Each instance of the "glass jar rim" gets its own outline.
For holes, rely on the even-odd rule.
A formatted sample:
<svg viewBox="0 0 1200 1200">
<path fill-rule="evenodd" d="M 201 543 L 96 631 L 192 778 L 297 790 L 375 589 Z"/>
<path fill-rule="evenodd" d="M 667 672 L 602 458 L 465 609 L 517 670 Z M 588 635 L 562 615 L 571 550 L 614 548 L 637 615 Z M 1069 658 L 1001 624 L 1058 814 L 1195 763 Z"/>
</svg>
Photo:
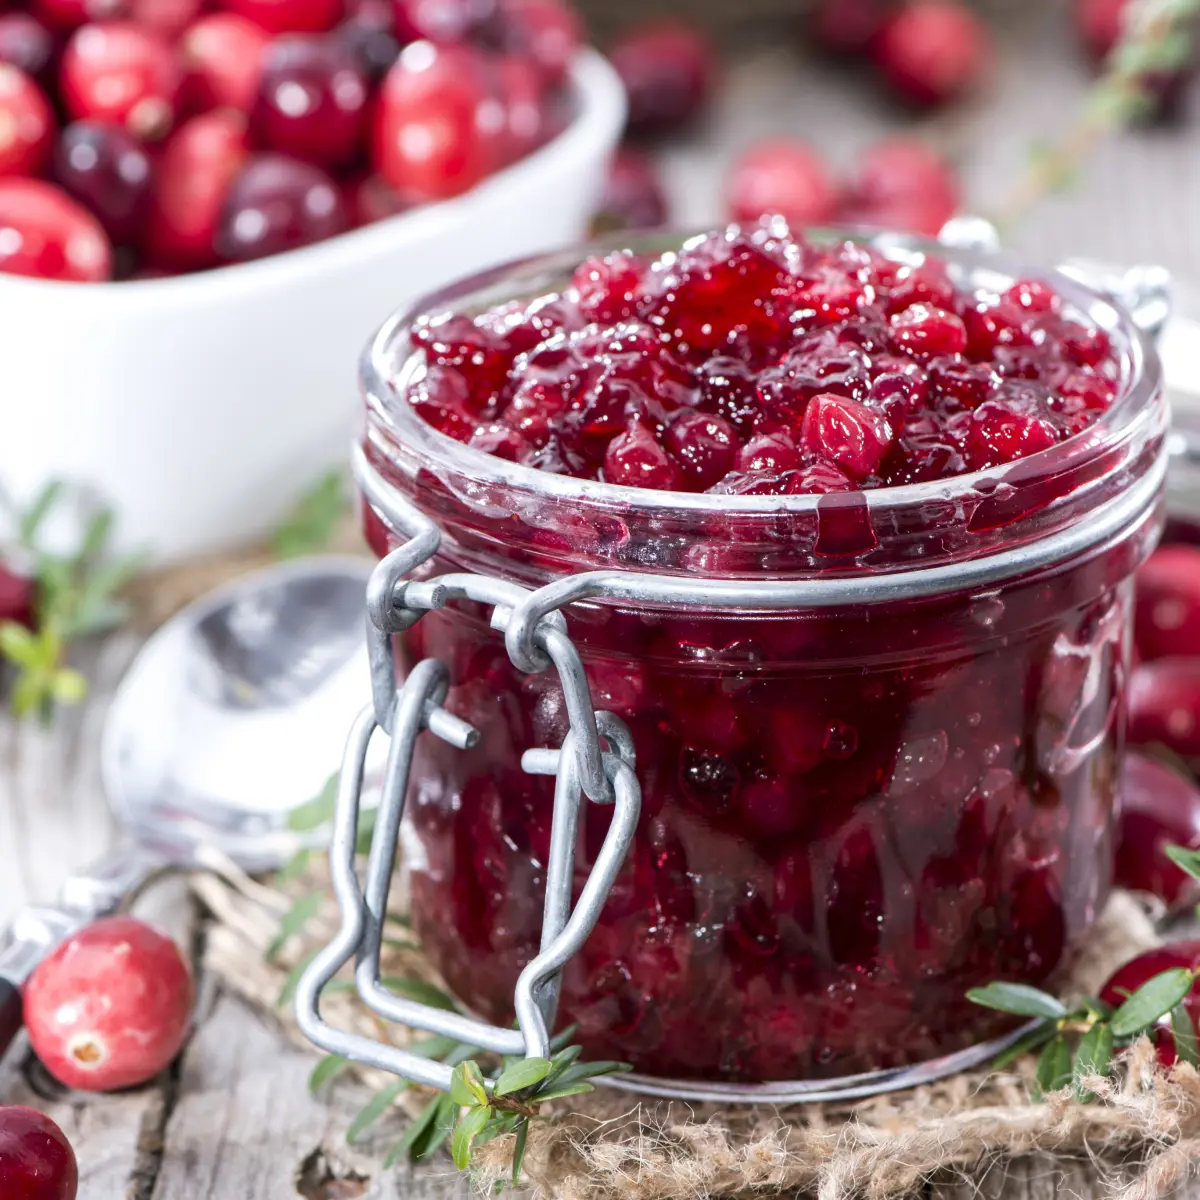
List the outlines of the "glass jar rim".
<svg viewBox="0 0 1200 1200">
<path fill-rule="evenodd" d="M 584 511 L 618 506 L 632 521 L 737 519 L 749 522 L 815 514 L 847 502 L 864 505 L 874 526 L 936 508 L 959 508 L 1052 479 L 1077 477 L 1084 492 L 1131 464 L 1166 428 L 1162 366 L 1153 340 L 1112 296 L 1057 270 L 1037 269 L 1014 255 L 949 247 L 935 241 L 905 235 L 873 234 L 828 228 L 805 230 L 803 237 L 818 242 L 849 242 L 870 248 L 896 261 L 918 263 L 930 255 L 969 275 L 969 284 L 984 293 L 1000 293 L 1018 278 L 1038 278 L 1050 284 L 1074 310 L 1103 329 L 1112 340 L 1120 367 L 1118 396 L 1090 427 L 1053 447 L 1006 464 L 926 482 L 824 495 L 742 495 L 656 491 L 558 475 L 502 459 L 453 439 L 426 423 L 405 399 L 405 387 L 424 364 L 424 353 L 413 348 L 408 336 L 417 318 L 448 311 L 480 312 L 494 304 L 561 291 L 575 267 L 586 258 L 625 249 L 654 254 L 674 251 L 705 234 L 662 233 L 610 237 L 499 265 L 436 291 L 388 318 L 367 345 L 360 360 L 360 379 L 368 410 L 368 441 L 380 434 L 399 443 L 418 465 L 440 478 L 449 472 L 483 486 L 544 501 L 560 501 Z M 993 553 L 997 546 L 984 537 L 964 557 Z M 1007 531 L 1009 540 L 1023 536 L 1014 520 Z M 1070 499 L 1076 490 L 1068 486 L 1060 499 Z"/>
</svg>

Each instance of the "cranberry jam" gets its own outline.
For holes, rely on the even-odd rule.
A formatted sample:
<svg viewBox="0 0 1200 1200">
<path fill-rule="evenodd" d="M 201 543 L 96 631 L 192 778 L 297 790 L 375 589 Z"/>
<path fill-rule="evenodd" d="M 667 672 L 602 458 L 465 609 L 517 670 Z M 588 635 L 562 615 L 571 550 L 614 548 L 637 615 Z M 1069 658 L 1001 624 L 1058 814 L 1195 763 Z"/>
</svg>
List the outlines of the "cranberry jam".
<svg viewBox="0 0 1200 1200">
<path fill-rule="evenodd" d="M 443 529 L 441 553 L 421 572 L 478 571 L 531 587 L 593 569 L 795 584 L 795 605 L 769 610 L 591 601 L 564 611 L 598 707 L 618 714 L 632 731 L 643 798 L 637 838 L 595 931 L 564 973 L 560 1021 L 577 1023 L 588 1056 L 622 1059 L 657 1077 L 734 1082 L 834 1078 L 933 1059 L 1007 1030 L 1004 1018 L 966 1002 L 966 989 L 995 978 L 1050 982 L 1103 904 L 1111 877 L 1113 800 L 1123 742 L 1132 574 L 1159 534 L 1165 412 L 1155 353 L 1128 317 L 1100 294 L 1024 266 L 894 239 L 799 238 L 775 221 L 688 240 L 645 239 L 630 252 L 591 247 L 514 266 L 468 282 L 384 326 L 364 360 L 366 467 Z M 463 604 L 428 613 L 400 640 L 399 669 L 432 655 L 450 666 L 449 708 L 481 730 L 480 744 L 466 753 L 427 737 L 418 753 L 404 834 L 414 922 L 427 951 L 468 1009 L 507 1024 L 516 976 L 538 947 L 554 781 L 521 772 L 525 748 L 561 745 L 568 723 L 556 675 L 517 672 L 483 610 Z M 577 889 L 599 850 L 610 810 L 587 803 L 576 861 Z M 367 506 L 367 533 L 380 554 L 404 540 L 395 514 Z"/>
</svg>

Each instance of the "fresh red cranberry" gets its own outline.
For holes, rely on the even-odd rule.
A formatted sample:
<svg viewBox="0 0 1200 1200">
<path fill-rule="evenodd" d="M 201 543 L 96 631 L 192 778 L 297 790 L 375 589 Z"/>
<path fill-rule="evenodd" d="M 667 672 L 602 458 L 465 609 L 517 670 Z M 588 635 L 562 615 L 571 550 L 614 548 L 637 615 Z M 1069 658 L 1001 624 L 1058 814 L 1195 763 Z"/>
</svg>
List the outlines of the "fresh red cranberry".
<svg viewBox="0 0 1200 1200">
<path fill-rule="evenodd" d="M 716 78 L 716 59 L 714 49 L 703 35 L 692 26 L 676 20 L 657 20 L 627 31 L 612 48 L 609 57 L 624 85 L 628 96 L 628 130 L 635 135 L 658 134 L 675 130 L 695 116 L 710 97 Z"/>
<path fill-rule="evenodd" d="M 874 42 L 875 58 L 885 76 L 898 93 L 916 104 L 938 104 L 955 98 L 974 86 L 982 75 L 991 56 L 987 33 L 979 18 L 956 0 L 915 0 L 900 8 L 884 25 Z"/>
<path fill-rule="evenodd" d="M 373 86 L 383 78 L 399 56 L 400 44 L 395 35 L 392 9 L 388 0 L 363 0 L 333 32 L 331 36 L 339 43 L 350 51 L 362 72 Z"/>
<path fill-rule="evenodd" d="M 350 50 L 334 39 L 292 34 L 274 40 L 263 52 L 257 98 L 251 114 L 251 133 L 263 147 L 326 167 L 336 167 L 356 159 L 365 135 L 369 84 Z"/>
<path fill-rule="evenodd" d="M 1200 789 L 1193 780 L 1150 757 L 1130 751 L 1127 755 L 1121 779 L 1120 802 L 1114 881 L 1121 887 L 1153 893 L 1173 908 L 1192 901 L 1200 892 L 1200 886 L 1165 855 L 1164 848 L 1170 845 L 1181 845 L 1193 849 L 1200 848 Z"/>
<path fill-rule="evenodd" d="M 497 15 L 497 0 L 394 0 L 394 23 L 397 34 L 404 43 L 426 40 L 442 45 L 453 45 L 476 40 L 489 30 Z"/>
<path fill-rule="evenodd" d="M 1182 968 L 1194 971 L 1200 969 L 1200 941 L 1177 941 L 1146 951 L 1118 968 L 1101 989 L 1098 997 L 1105 1003 L 1118 1008 L 1126 998 L 1156 975 L 1168 970 Z M 1178 1061 L 1169 1016 L 1161 1019 L 1153 1033 L 1157 1055 L 1163 1066 L 1169 1067 Z M 1194 1025 L 1200 1022 L 1200 991 L 1195 986 L 1182 1003 Z"/>
<path fill-rule="evenodd" d="M 865 54 L 882 27 L 887 15 L 889 6 L 887 0 L 818 0 L 811 14 L 810 27 L 814 38 L 821 47 L 837 55 L 854 56 Z"/>
<path fill-rule="evenodd" d="M 53 63 L 55 51 L 54 35 L 33 16 L 22 12 L 10 12 L 0 15 L 0 61 L 17 68 L 46 88 L 54 86 Z"/>
<path fill-rule="evenodd" d="M 78 1170 L 74 1151 L 64 1133 L 54 1121 L 36 1110 L 19 1106 L 0 1106 L 0 1194 L 7 1200 L 76 1200 L 78 1184 Z"/>
<path fill-rule="evenodd" d="M 426 41 L 407 46 L 384 80 L 379 98 L 374 145 L 374 162 L 378 171 L 401 195 L 414 201 L 431 201 L 447 198 L 468 190 L 489 174 L 497 163 L 497 137 L 504 129 L 507 113 L 492 87 L 482 54 L 468 46 L 438 46 Z"/>
<path fill-rule="evenodd" d="M 931 357 L 960 354 L 967 348 L 967 336 L 964 322 L 955 314 L 924 303 L 915 303 L 892 316 L 890 323 L 892 340 L 897 348 L 916 357 Z"/>
<path fill-rule="evenodd" d="M 65 50 L 60 69 L 60 88 L 63 101 L 72 118 L 106 121 L 124 125 L 138 138 L 160 138 L 172 126 L 182 74 L 176 49 L 159 36 L 129 22 L 107 22 L 82 26 L 72 37 Z"/>
<path fill-rule="evenodd" d="M 117 19 L 128 14 L 128 0 L 32 0 L 31 7 L 35 15 L 50 28 L 62 34 L 67 34 L 88 22 Z"/>
<path fill-rule="evenodd" d="M 649 488 L 656 490 L 676 490 L 680 484 L 680 471 L 665 448 L 657 442 L 652 432 L 639 422 L 635 422 L 623 433 L 612 439 L 604 458 L 604 476 L 606 481 L 620 486 Z"/>
<path fill-rule="evenodd" d="M 544 79 L 531 59 L 507 55 L 495 63 L 495 75 L 497 90 L 505 115 L 505 122 L 497 155 L 498 166 L 520 160 L 544 144 L 551 135 L 550 110 L 546 100 Z"/>
<path fill-rule="evenodd" d="M 81 120 L 67 127 L 60 138 L 56 152 L 54 173 L 57 182 L 99 218 L 114 243 L 133 243 L 143 226 L 152 186 L 152 167 L 150 157 L 140 142 L 119 126 Z"/>
<path fill-rule="evenodd" d="M 595 233 L 625 230 L 654 229 L 668 222 L 668 205 L 664 189 L 653 161 L 648 155 L 630 148 L 620 148 L 612 161 L 593 223 Z"/>
<path fill-rule="evenodd" d="M 31 1044 L 49 1073 L 67 1086 L 90 1091 L 112 1091 L 141 1084 L 159 1074 L 178 1054 L 191 1023 L 193 999 L 192 975 L 176 944 L 137 919 L 121 916 L 101 919 L 68 938 L 34 970 L 24 989 L 24 1017 Z"/>
<path fill-rule="evenodd" d="M 19 563 L 0 560 L 0 623 L 13 622 L 30 628 L 34 625 L 36 590 L 32 575 Z"/>
<path fill-rule="evenodd" d="M 229 189 L 217 230 L 215 244 L 218 257 L 227 262 L 246 261 L 311 244 L 345 231 L 350 224 L 344 201 L 334 181 L 316 166 L 278 155 L 263 155 L 251 159 Z"/>
<path fill-rule="evenodd" d="M 793 139 L 777 138 L 756 144 L 742 154 L 731 167 L 726 184 L 727 206 L 735 220 L 752 221 L 769 214 L 778 214 L 797 227 L 821 224 L 831 219 L 836 209 L 837 195 L 834 184 L 824 163 L 807 144 Z"/>
<path fill-rule="evenodd" d="M 813 453 L 836 464 L 852 478 L 863 480 L 874 472 L 882 460 L 892 439 L 892 431 L 888 422 L 882 415 L 849 398 L 834 394 L 816 395 L 806 407 L 801 430 L 801 439 L 804 446 Z"/>
<path fill-rule="evenodd" d="M 199 112 L 221 107 L 229 107 L 248 114 L 258 93 L 262 59 L 271 38 L 261 26 L 238 14 L 217 12 L 203 15 L 186 30 L 180 42 L 180 53 L 186 73 L 184 91 L 189 107 Z"/>
<path fill-rule="evenodd" d="M 731 425 L 719 416 L 685 408 L 673 417 L 664 436 L 664 445 L 678 465 L 689 490 L 704 491 L 711 487 L 727 474 L 734 464 L 738 444 L 736 435 Z"/>
<path fill-rule="evenodd" d="M 1139 656 L 1145 661 L 1176 655 L 1200 657 L 1200 548 L 1184 545 L 1166 545 L 1157 550 L 1140 569 L 1137 576 L 1134 638 Z"/>
<path fill-rule="evenodd" d="M 1098 62 L 1105 59 L 1121 37 L 1128 0 L 1075 0 L 1075 20 L 1089 51 Z"/>
<path fill-rule="evenodd" d="M 545 83 L 551 87 L 561 87 L 566 81 L 570 66 L 584 40 L 584 31 L 578 15 L 564 0 L 501 0 L 500 11 L 511 30 L 506 49 L 527 56 L 536 64 Z"/>
<path fill-rule="evenodd" d="M 292 33 L 320 33 L 333 28 L 343 16 L 345 0 L 222 0 L 221 7 L 249 19 L 271 34 Z"/>
<path fill-rule="evenodd" d="M 958 182 L 949 166 L 928 145 L 911 139 L 896 138 L 874 145 L 861 157 L 855 178 L 841 202 L 838 219 L 846 224 L 936 236 L 947 221 L 958 211 L 961 202 Z"/>
<path fill-rule="evenodd" d="M 37 175 L 41 172 L 49 156 L 55 129 L 54 119 L 48 100 L 33 79 L 20 69 L 5 63 L 0 63 L 0 176 Z"/>
<path fill-rule="evenodd" d="M 53 280 L 96 282 L 110 279 L 113 268 L 113 249 L 103 229 L 94 217 L 56 186 L 39 180 L 11 178 L 0 180 L 0 272 Z"/>
<path fill-rule="evenodd" d="M 129 0 L 129 17 L 134 23 L 173 42 L 196 19 L 200 12 L 202 0 Z"/>
<path fill-rule="evenodd" d="M 1140 665 L 1131 674 L 1129 689 L 1129 740 L 1134 745 L 1162 745 L 1184 758 L 1200 757 L 1200 660 L 1188 657 L 1171 657 Z"/>
<path fill-rule="evenodd" d="M 187 120 L 170 136 L 158 160 L 144 240 L 144 249 L 155 265 L 182 270 L 202 269 L 216 264 L 215 240 L 218 220 L 230 188 L 248 156 L 245 119 L 231 109 L 218 109 Z"/>
</svg>

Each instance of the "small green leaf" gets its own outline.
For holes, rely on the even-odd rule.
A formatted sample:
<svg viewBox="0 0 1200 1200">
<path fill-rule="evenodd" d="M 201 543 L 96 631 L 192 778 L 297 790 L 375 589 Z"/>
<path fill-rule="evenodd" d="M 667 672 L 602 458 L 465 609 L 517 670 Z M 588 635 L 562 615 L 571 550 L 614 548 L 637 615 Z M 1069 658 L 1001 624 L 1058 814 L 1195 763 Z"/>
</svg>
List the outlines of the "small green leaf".
<svg viewBox="0 0 1200 1200">
<path fill-rule="evenodd" d="M 61 480 L 51 480 L 41 489 L 21 518 L 19 530 L 20 542 L 28 548 L 33 548 L 38 533 L 45 518 L 62 495 L 64 485 Z"/>
<path fill-rule="evenodd" d="M 567 1067 L 547 1082 L 555 1085 L 572 1084 L 579 1081 L 609 1074 L 626 1073 L 632 1070 L 631 1065 L 624 1062 L 604 1061 L 578 1063 Z M 536 1098 L 542 1099 L 539 1093 Z"/>
<path fill-rule="evenodd" d="M 994 1058 L 991 1065 L 994 1070 L 1001 1070 L 1026 1054 L 1041 1047 L 1055 1036 L 1058 1028 L 1056 1021 L 1047 1020 L 1029 1031 Z"/>
<path fill-rule="evenodd" d="M 514 1149 L 512 1164 L 512 1180 L 514 1188 L 519 1186 L 527 1144 L 529 1125 L 529 1120 L 526 1118 L 521 1121 L 516 1130 L 516 1141 Z"/>
<path fill-rule="evenodd" d="M 1054 997 L 1040 990 L 1024 984 L 1004 982 L 993 982 L 984 987 L 970 989 L 967 993 L 967 998 L 978 1005 L 1017 1015 L 1055 1019 L 1067 1016 L 1068 1009 Z"/>
<path fill-rule="evenodd" d="M 73 705 L 80 703 L 87 695 L 88 685 L 84 676 L 79 672 L 71 668 L 61 668 L 52 675 L 51 688 L 53 699 L 60 704 Z"/>
<path fill-rule="evenodd" d="M 492 1118 L 492 1111 L 489 1105 L 482 1105 L 470 1109 L 460 1120 L 453 1135 L 451 1153 L 455 1165 L 461 1170 L 465 1170 L 469 1162 L 472 1144 L 477 1134 L 481 1132 Z"/>
<path fill-rule="evenodd" d="M 533 1086 L 545 1079 L 551 1070 L 552 1065 L 549 1059 L 538 1057 L 524 1058 L 503 1072 L 495 1082 L 494 1091 L 495 1096 L 505 1096 Z"/>
<path fill-rule="evenodd" d="M 557 1083 L 550 1086 L 545 1092 L 539 1093 L 532 1099 L 539 1104 L 553 1100 L 594 1091 L 594 1085 L 586 1080 L 567 1084 Z"/>
<path fill-rule="evenodd" d="M 15 664 L 28 667 L 40 664 L 40 649 L 35 635 L 24 626 L 13 621 L 0 622 L 0 654 Z"/>
<path fill-rule="evenodd" d="M 315 1094 L 326 1084 L 351 1066 L 348 1060 L 338 1055 L 331 1054 L 322 1057 L 314 1067 L 308 1079 L 308 1088 L 310 1093 Z"/>
<path fill-rule="evenodd" d="M 414 1156 L 417 1160 L 425 1160 L 433 1156 L 437 1151 L 450 1137 L 455 1127 L 458 1117 L 458 1108 L 446 1093 L 439 1098 L 439 1107 L 432 1126 L 413 1152 Z"/>
<path fill-rule="evenodd" d="M 348 490 L 341 472 L 336 471 L 323 476 L 296 504 L 287 518 L 274 533 L 272 541 L 276 556 L 285 559 L 319 552 L 329 545 L 341 516 L 349 510 Z"/>
<path fill-rule="evenodd" d="M 1193 985 L 1193 975 L 1188 969 L 1180 967 L 1165 971 L 1153 977 L 1135 991 L 1116 1011 L 1110 1021 L 1114 1038 L 1123 1039 L 1137 1035 L 1155 1024 L 1160 1018 L 1168 1013 L 1188 995 Z"/>
<path fill-rule="evenodd" d="M 1164 848 L 1167 857 L 1192 878 L 1200 880 L 1200 850 L 1195 850 L 1177 845 L 1169 845 Z"/>
<path fill-rule="evenodd" d="M 464 1044 L 455 1039 L 444 1035 L 433 1035 L 427 1038 L 417 1040 L 405 1047 L 408 1052 L 421 1057 L 433 1059 L 443 1059 Z M 478 1053 L 478 1049 L 471 1047 L 471 1056 Z"/>
<path fill-rule="evenodd" d="M 1195 1067 L 1200 1068 L 1200 1048 L 1198 1048 L 1196 1026 L 1186 1007 L 1180 1002 L 1171 1011 L 1171 1025 L 1176 1054 L 1179 1059 Z"/>
<path fill-rule="evenodd" d="M 265 957 L 268 961 L 272 961 L 290 938 L 300 934 L 308 923 L 319 911 L 323 897 L 321 893 L 311 893 L 297 899 L 281 920 L 279 931 L 266 950 Z"/>
<path fill-rule="evenodd" d="M 489 1104 L 489 1099 L 481 1071 L 477 1063 L 471 1059 L 456 1066 L 453 1072 L 450 1095 L 457 1105 L 465 1107 Z"/>
<path fill-rule="evenodd" d="M 1036 1080 L 1042 1095 L 1060 1090 L 1070 1082 L 1072 1077 L 1072 1067 L 1070 1047 L 1065 1037 L 1058 1035 L 1046 1045 L 1039 1057 L 1036 1070 Z"/>
<path fill-rule="evenodd" d="M 407 1080 L 395 1080 L 385 1086 L 373 1096 L 353 1120 L 347 1130 L 346 1138 L 347 1144 L 354 1144 L 391 1108 L 397 1098 L 408 1086 Z"/>
<path fill-rule="evenodd" d="M 384 1167 L 390 1167 L 400 1160 L 408 1157 L 411 1151 L 417 1156 L 415 1148 L 432 1129 L 436 1118 L 442 1106 L 444 1094 L 440 1094 L 433 1099 L 409 1125 L 401 1139 L 391 1150 L 385 1160 Z"/>
<path fill-rule="evenodd" d="M 567 1069 L 574 1064 L 581 1054 L 582 1046 L 573 1045 L 565 1048 L 554 1054 L 551 1060 L 552 1068 L 547 1077 L 547 1082 L 553 1081 Z"/>
<path fill-rule="evenodd" d="M 319 828 L 331 821 L 334 815 L 338 788 L 338 774 L 333 774 L 326 782 L 318 796 L 292 809 L 287 818 L 287 829 L 296 832 L 309 832 Z"/>
<path fill-rule="evenodd" d="M 518 1122 L 523 1119 L 520 1113 L 512 1112 L 502 1112 L 494 1115 L 485 1127 L 475 1138 L 474 1145 L 476 1149 L 500 1137 L 512 1132 Z"/>
<path fill-rule="evenodd" d="M 1101 1022 L 1092 1026 L 1082 1037 L 1076 1051 L 1073 1075 L 1077 1097 L 1084 1103 L 1094 1099 L 1094 1095 L 1084 1087 L 1083 1080 L 1090 1075 L 1107 1075 L 1111 1064 L 1113 1052 L 1113 1037 L 1111 1029 L 1106 1023 Z"/>
<path fill-rule="evenodd" d="M 382 979 L 381 983 L 387 988 L 408 999 L 447 1011 L 457 1011 L 457 1005 L 454 999 L 442 990 L 424 980 L 414 978 L 389 976 Z"/>
</svg>

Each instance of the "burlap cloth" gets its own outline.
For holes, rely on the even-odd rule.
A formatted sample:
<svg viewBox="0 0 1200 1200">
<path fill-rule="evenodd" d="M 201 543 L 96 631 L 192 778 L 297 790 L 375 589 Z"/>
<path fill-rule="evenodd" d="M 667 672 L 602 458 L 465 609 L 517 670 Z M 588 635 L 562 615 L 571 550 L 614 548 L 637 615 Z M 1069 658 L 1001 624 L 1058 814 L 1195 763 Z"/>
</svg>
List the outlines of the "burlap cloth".
<svg viewBox="0 0 1200 1200">
<path fill-rule="evenodd" d="M 704 1105 L 665 1101 L 607 1088 L 546 1107 L 550 1119 L 534 1122 L 525 1163 L 527 1182 L 554 1200 L 663 1200 L 801 1193 L 827 1200 L 864 1196 L 874 1200 L 903 1196 L 927 1180 L 955 1173 L 974 1181 L 990 1163 L 1036 1154 L 1091 1158 L 1100 1187 L 1118 1200 L 1143 1200 L 1164 1195 L 1200 1167 L 1200 1075 L 1184 1063 L 1165 1073 L 1145 1039 L 1126 1053 L 1116 1078 L 1090 1081 L 1098 1100 L 1084 1105 L 1065 1091 L 1039 1103 L 1031 1100 L 1032 1060 L 1022 1060 L 1005 1072 L 973 1071 L 936 1084 L 857 1103 L 765 1107 Z M 193 878 L 194 892 L 213 917 L 205 942 L 204 965 L 227 987 L 273 1018 L 293 1041 L 304 1045 L 288 1006 L 278 1003 L 290 970 L 335 931 L 338 915 L 331 899 L 270 963 L 266 954 L 296 896 L 315 890 L 330 894 L 320 859 L 305 876 L 278 889 L 250 879 L 229 863 Z M 1118 892 L 1087 941 L 1066 991 L 1094 993 L 1117 965 L 1162 939 L 1140 901 Z M 142 622 L 152 626 L 212 586 L 271 560 L 268 549 L 261 547 L 165 571 L 140 582 L 135 597 Z M 344 991 L 327 996 L 322 1013 L 336 1025 L 404 1045 L 408 1031 L 385 1025 Z M 476 1182 L 488 1192 L 509 1170 L 511 1138 L 486 1146 L 477 1157 Z M 418 950 L 386 949 L 383 974 L 438 979 Z M 360 552 L 362 544 L 348 522 L 330 550 Z M 417 1112 L 429 1099 L 414 1088 L 396 1102 Z M 364 1081 L 382 1085 L 387 1077 L 364 1070 Z M 392 908 L 404 905 L 401 883 Z"/>
</svg>

